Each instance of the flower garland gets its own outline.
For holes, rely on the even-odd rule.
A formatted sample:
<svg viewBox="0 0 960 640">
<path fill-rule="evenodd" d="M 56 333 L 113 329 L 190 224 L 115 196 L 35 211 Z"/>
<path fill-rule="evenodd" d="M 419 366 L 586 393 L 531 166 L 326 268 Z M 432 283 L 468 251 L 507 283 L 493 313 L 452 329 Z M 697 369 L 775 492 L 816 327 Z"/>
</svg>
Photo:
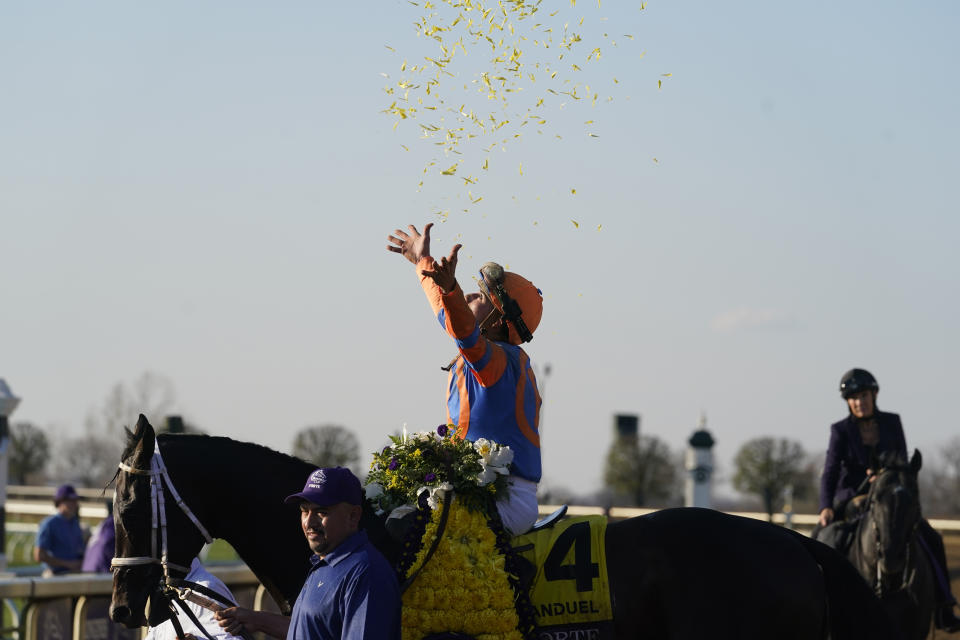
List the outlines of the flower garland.
<svg viewBox="0 0 960 640">
<path fill-rule="evenodd" d="M 488 525 L 486 515 L 478 510 L 471 510 L 454 498 L 451 504 L 445 532 L 434 554 L 411 587 L 403 594 L 402 625 L 402 640 L 420 640 L 434 633 L 460 632 L 481 640 L 523 640 L 524 636 L 518 629 L 519 620 L 514 603 L 514 591 L 504 570 L 505 556 L 498 552 L 496 537 Z M 433 509 L 423 537 L 423 543 L 408 573 L 415 571 L 423 565 L 429 546 L 437 534 L 442 508 Z"/>
<path fill-rule="evenodd" d="M 518 582 L 520 557 L 514 552 L 496 510 L 495 500 L 506 495 L 509 466 L 514 455 L 510 448 L 485 439 L 472 442 L 457 437 L 454 425 L 440 425 L 436 431 L 391 437 L 392 444 L 374 455 L 365 493 L 379 513 L 415 514 L 397 566 L 401 579 L 419 573 L 403 595 L 402 640 L 422 640 L 433 634 L 454 632 L 466 634 L 480 640 L 524 640 L 536 637 L 534 617 L 529 598 Z M 432 558 L 426 559 L 437 535 L 445 501 L 451 500 L 447 523 Z"/>
</svg>

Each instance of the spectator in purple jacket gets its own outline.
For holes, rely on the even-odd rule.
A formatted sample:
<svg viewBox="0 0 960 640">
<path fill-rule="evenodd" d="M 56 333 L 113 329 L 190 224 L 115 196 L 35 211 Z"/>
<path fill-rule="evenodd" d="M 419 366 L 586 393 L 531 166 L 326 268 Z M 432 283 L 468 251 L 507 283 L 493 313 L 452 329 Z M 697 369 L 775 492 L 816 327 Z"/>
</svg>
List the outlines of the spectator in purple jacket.
<svg viewBox="0 0 960 640">
<path fill-rule="evenodd" d="M 840 392 L 848 407 L 848 416 L 832 425 L 823 474 L 821 480 L 819 527 L 825 526 L 835 519 L 852 515 L 850 506 L 857 493 L 864 490 L 865 480 L 873 476 L 878 467 L 879 456 L 884 453 L 898 454 L 904 460 L 908 459 L 904 432 L 899 415 L 878 410 L 876 404 L 879 386 L 874 376 L 864 369 L 855 368 L 845 373 L 840 382 Z M 925 519 L 921 519 L 916 531 L 922 538 L 932 563 L 939 567 L 938 592 L 938 605 L 935 618 L 936 626 L 949 632 L 960 630 L 960 621 L 952 610 L 957 603 L 950 590 L 949 580 L 942 577 L 949 576 L 942 538 Z"/>
<path fill-rule="evenodd" d="M 115 551 L 115 528 L 112 511 L 112 501 L 106 501 L 108 516 L 96 527 L 89 540 L 84 555 L 82 567 L 82 572 L 109 573 L 111 569 L 111 564 Z"/>
</svg>

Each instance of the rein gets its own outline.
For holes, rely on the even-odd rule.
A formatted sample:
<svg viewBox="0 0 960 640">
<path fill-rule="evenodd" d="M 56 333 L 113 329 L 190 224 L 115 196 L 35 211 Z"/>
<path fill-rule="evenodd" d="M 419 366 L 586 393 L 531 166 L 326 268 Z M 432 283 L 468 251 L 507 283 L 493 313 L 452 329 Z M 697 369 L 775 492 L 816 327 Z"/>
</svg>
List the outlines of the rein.
<svg viewBox="0 0 960 640">
<path fill-rule="evenodd" d="M 177 637 L 182 639 L 185 635 L 177 613 L 171 604 L 176 603 L 196 627 L 210 640 L 215 640 L 184 602 L 189 601 L 211 611 L 238 606 L 228 598 L 204 585 L 169 575 L 171 569 L 189 574 L 190 567 L 172 563 L 168 557 L 168 541 L 166 507 L 164 484 L 177 505 L 200 532 L 207 544 L 212 543 L 212 538 L 207 530 L 178 494 L 157 445 L 151 459 L 150 469 L 138 469 L 121 462 L 118 468 L 127 473 L 150 477 L 152 523 L 151 528 L 151 556 L 116 557 L 111 560 L 111 568 L 159 564 L 163 571 L 162 593 L 167 599 L 172 613 L 170 620 L 176 631 Z M 248 633 L 243 629 L 239 635 L 252 640 Z M 159 554 L 157 548 L 158 530 L 160 542 Z"/>
<path fill-rule="evenodd" d="M 916 566 L 911 572 L 911 542 L 916 532 L 919 521 L 915 523 L 908 532 L 905 538 L 905 556 L 903 569 L 899 572 L 901 576 L 900 585 L 891 591 L 885 591 L 883 578 L 885 574 L 882 568 L 880 560 L 882 556 L 882 539 L 881 532 L 876 518 L 871 515 L 870 520 L 874 533 L 874 550 L 876 570 L 874 581 L 874 593 L 879 598 L 908 590 L 916 571 Z M 864 513 L 872 513 L 872 507 L 876 502 L 874 489 L 876 484 L 870 486 Z M 888 471 L 894 471 L 898 472 L 908 470 L 904 467 L 896 466 L 882 468 L 877 477 Z M 870 481 L 867 477 L 861 485 L 862 487 Z"/>
<path fill-rule="evenodd" d="M 443 536 L 449 515 L 450 505 L 452 498 L 448 495 L 444 499 L 440 520 L 438 524 L 437 532 L 427 553 L 423 561 L 417 569 L 409 576 L 404 581 L 400 587 L 400 591 L 401 595 L 407 591 L 419 574 L 424 568 L 432 557 L 440 543 Z"/>
</svg>

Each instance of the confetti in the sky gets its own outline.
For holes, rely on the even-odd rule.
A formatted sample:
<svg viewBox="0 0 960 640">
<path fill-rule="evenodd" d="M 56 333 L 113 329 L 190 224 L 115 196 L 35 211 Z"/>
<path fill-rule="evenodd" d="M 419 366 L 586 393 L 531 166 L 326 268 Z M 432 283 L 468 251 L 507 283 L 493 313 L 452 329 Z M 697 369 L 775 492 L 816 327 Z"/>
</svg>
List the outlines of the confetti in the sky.
<svg viewBox="0 0 960 640">
<path fill-rule="evenodd" d="M 414 23 L 417 34 L 431 47 L 422 52 L 398 51 L 389 45 L 383 45 L 397 56 L 398 79 L 382 73 L 389 82 L 383 89 L 388 98 L 384 112 L 394 119 L 394 129 L 415 131 L 424 144 L 429 144 L 432 157 L 424 166 L 418 189 L 432 176 L 455 177 L 476 192 L 478 184 L 477 169 L 490 169 L 488 154 L 498 145 L 503 152 L 511 142 L 521 140 L 525 125 L 536 125 L 541 136 L 550 125 L 543 110 L 577 104 L 587 108 L 596 107 L 601 94 L 589 84 L 603 85 L 591 71 L 593 65 L 602 64 L 604 47 L 617 46 L 605 33 L 603 42 L 584 43 L 587 36 L 580 32 L 587 15 L 572 15 L 577 0 L 570 1 L 570 8 L 556 8 L 546 16 L 540 10 L 540 0 L 427 0 L 409 3 L 420 13 Z M 474 205 L 483 198 L 472 194 L 467 199 Z M 473 148 L 481 148 L 484 154 L 474 159 Z M 564 138 L 557 133 L 548 131 L 557 141 Z M 605 105 L 614 99 L 605 91 Z M 524 175 L 523 162 L 518 163 L 518 173 Z M 597 133 L 587 132 L 588 137 L 598 138 Z"/>
</svg>

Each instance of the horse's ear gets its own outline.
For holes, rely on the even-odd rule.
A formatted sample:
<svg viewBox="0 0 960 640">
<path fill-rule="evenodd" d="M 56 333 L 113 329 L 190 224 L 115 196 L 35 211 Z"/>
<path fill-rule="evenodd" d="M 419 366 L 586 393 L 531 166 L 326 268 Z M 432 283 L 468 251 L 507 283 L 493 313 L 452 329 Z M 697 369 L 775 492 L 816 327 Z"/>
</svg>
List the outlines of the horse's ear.
<svg viewBox="0 0 960 640">
<path fill-rule="evenodd" d="M 137 443 L 134 452 L 137 459 L 146 459 L 153 456 L 155 444 L 155 433 L 152 426 L 144 415 L 140 413 L 134 435 Z"/>
<path fill-rule="evenodd" d="M 922 465 L 922 456 L 919 450 L 915 449 L 912 457 L 910 463 L 911 470 L 915 473 L 919 471 Z"/>
</svg>

